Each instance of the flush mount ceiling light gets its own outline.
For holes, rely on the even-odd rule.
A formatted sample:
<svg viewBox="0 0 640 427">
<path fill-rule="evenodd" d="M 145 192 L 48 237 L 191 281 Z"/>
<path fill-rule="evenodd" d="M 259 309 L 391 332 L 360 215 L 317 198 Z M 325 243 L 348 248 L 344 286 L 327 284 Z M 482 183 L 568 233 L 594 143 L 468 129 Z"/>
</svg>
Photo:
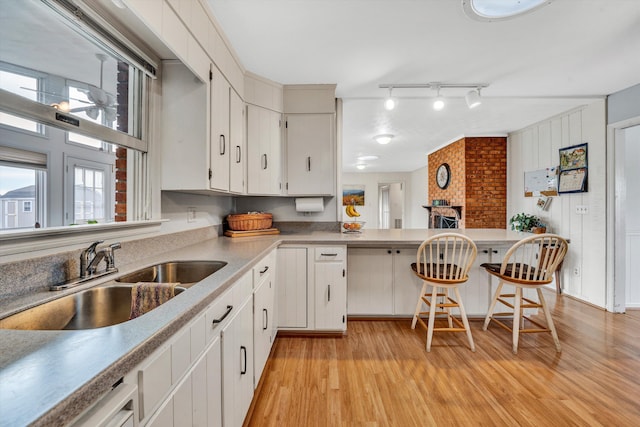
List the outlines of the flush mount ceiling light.
<svg viewBox="0 0 640 427">
<path fill-rule="evenodd" d="M 462 0 L 462 5 L 466 15 L 475 20 L 484 21 L 493 21 L 510 19 L 520 15 L 526 14 L 551 3 L 553 0 L 502 0 L 498 1 L 494 0 Z"/>
<path fill-rule="evenodd" d="M 381 134 L 376 136 L 375 135 L 374 140 L 377 142 L 382 145 L 388 144 L 394 136 L 395 135 L 389 134 Z"/>
<path fill-rule="evenodd" d="M 366 164 L 357 164 L 356 167 L 358 170 L 362 170 L 366 168 Z"/>
<path fill-rule="evenodd" d="M 385 109 L 389 111 L 393 110 L 396 106 L 396 101 L 392 96 L 392 87 L 389 87 L 389 95 L 385 100 L 384 105 Z"/>
<path fill-rule="evenodd" d="M 472 109 L 478 106 L 482 103 L 480 95 L 480 88 L 476 89 L 474 89 L 468 92 L 465 96 L 465 100 L 469 108 Z"/>
<path fill-rule="evenodd" d="M 430 83 L 416 83 L 404 84 L 400 83 L 390 84 L 380 84 L 378 88 L 399 89 L 419 89 L 423 88 L 437 90 L 437 95 L 433 104 L 433 108 L 438 111 L 442 110 L 445 105 L 444 98 L 440 93 L 441 89 L 473 89 L 465 97 L 469 108 L 474 108 L 481 102 L 480 95 L 480 90 L 489 86 L 489 84 L 483 83 L 448 83 L 432 82 Z M 468 101 L 470 97 L 473 102 Z M 462 95 L 458 95 L 458 97 L 462 97 Z M 471 94 L 472 91 L 475 94 Z"/>
</svg>

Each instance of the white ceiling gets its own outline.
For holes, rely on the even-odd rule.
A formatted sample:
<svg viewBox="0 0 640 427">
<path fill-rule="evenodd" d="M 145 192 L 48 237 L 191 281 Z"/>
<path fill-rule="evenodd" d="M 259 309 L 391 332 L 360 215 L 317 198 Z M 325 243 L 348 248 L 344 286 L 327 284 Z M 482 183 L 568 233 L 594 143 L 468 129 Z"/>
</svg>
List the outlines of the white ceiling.
<svg viewBox="0 0 640 427">
<path fill-rule="evenodd" d="M 554 0 L 548 5 L 531 13 L 506 21 L 481 23 L 466 16 L 459 0 L 207 0 L 244 66 L 254 73 L 284 84 L 337 83 L 337 97 L 344 99 L 343 172 L 355 172 L 356 155 L 379 154 L 379 160 L 368 162 L 367 172 L 412 171 L 426 165 L 427 153 L 461 136 L 503 135 L 640 82 L 640 0 Z M 433 111 L 428 98 L 436 94 L 428 89 L 395 89 L 400 105 L 389 113 L 381 105 L 389 90 L 377 88 L 380 83 L 489 83 L 489 87 L 483 90 L 483 105 L 469 111 L 463 99 L 466 90 L 441 90 L 444 96 L 454 96 L 442 112 Z M 379 146 L 372 138 L 379 133 L 393 133 L 396 137 L 388 146 Z"/>
</svg>

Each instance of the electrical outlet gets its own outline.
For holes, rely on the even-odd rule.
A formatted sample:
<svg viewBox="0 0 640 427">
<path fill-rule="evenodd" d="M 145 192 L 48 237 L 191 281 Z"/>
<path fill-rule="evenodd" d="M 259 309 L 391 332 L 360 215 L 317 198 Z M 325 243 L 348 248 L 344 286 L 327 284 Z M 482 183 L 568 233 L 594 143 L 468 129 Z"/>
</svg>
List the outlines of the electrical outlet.
<svg viewBox="0 0 640 427">
<path fill-rule="evenodd" d="M 585 205 L 577 205 L 575 208 L 575 213 L 579 215 L 587 215 L 588 213 L 588 207 Z"/>
<path fill-rule="evenodd" d="M 196 208 L 194 207 L 188 207 L 187 210 L 187 222 L 195 222 L 196 218 Z"/>
<path fill-rule="evenodd" d="M 577 267 L 576 266 L 573 270 L 573 274 L 575 277 L 579 277 L 580 275 L 580 269 Z"/>
</svg>

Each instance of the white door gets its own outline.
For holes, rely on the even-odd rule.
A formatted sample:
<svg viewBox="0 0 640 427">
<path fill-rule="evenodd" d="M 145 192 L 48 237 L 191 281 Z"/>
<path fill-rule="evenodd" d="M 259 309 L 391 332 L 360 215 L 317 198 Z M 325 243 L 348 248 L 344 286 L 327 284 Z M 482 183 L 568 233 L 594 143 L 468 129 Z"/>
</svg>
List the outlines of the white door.
<svg viewBox="0 0 640 427">
<path fill-rule="evenodd" d="M 315 328 L 318 330 L 344 330 L 346 327 L 346 304 L 347 300 L 346 279 L 346 274 L 344 262 L 317 262 L 315 265 Z"/>
<path fill-rule="evenodd" d="M 213 189 L 229 191 L 229 169 L 230 163 L 229 159 L 231 150 L 229 138 L 229 122 L 230 86 L 223 76 L 214 65 L 212 68 L 211 95 L 211 108 L 210 165 L 211 170 L 210 187 Z"/>
<path fill-rule="evenodd" d="M 307 313 L 307 248 L 277 248 L 277 273 L 276 271 L 277 283 L 276 293 L 278 312 L 278 326 L 281 328 L 306 328 L 308 324 Z"/>
<path fill-rule="evenodd" d="M 229 131 L 230 145 L 230 175 L 229 190 L 232 192 L 242 194 L 246 192 L 246 156 L 247 154 L 245 132 L 245 104 L 234 90 L 230 90 L 230 126 Z"/>
</svg>

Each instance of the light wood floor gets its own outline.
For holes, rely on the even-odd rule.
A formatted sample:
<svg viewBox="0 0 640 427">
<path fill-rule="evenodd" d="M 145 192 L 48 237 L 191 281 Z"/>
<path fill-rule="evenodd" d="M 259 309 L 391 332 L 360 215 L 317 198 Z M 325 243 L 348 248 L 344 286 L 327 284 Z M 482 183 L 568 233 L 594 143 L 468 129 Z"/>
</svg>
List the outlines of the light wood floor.
<svg viewBox="0 0 640 427">
<path fill-rule="evenodd" d="M 435 333 L 431 353 L 425 351 L 426 332 L 423 328 L 410 329 L 410 321 L 349 321 L 347 336 L 342 338 L 278 337 L 265 371 L 260 392 L 253 401 L 253 413 L 244 424 L 252 426 L 478 426 L 640 426 L 640 311 L 618 314 L 607 313 L 566 297 L 556 297 L 546 292 L 564 351 L 556 353 L 551 336 L 547 334 L 529 334 L 521 337 L 518 355 L 511 354 L 511 335 L 493 323 L 485 333 L 481 321 L 471 321 L 476 353 L 469 351 L 465 333 Z"/>
</svg>

